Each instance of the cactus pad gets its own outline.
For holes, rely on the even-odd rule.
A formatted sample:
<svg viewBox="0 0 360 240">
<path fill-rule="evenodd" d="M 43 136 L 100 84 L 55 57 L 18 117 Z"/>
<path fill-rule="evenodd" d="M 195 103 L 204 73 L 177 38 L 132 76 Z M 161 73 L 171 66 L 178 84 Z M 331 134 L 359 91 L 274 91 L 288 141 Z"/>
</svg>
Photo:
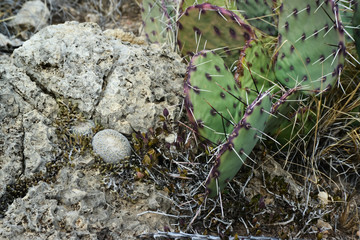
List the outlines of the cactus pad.
<svg viewBox="0 0 360 240">
<path fill-rule="evenodd" d="M 226 67 L 222 58 L 214 53 L 209 51 L 202 51 L 193 56 L 188 67 L 186 81 L 184 84 L 185 98 L 185 103 L 189 119 L 193 124 L 196 131 L 204 138 L 216 144 L 223 142 L 226 137 L 224 133 L 228 134 L 232 131 L 233 127 L 241 118 L 241 110 L 243 107 L 237 98 L 241 95 L 232 74 Z"/>
<path fill-rule="evenodd" d="M 219 49 L 219 53 L 224 57 L 226 57 L 225 62 L 229 67 L 237 60 L 242 46 L 244 46 L 247 41 L 254 38 L 254 34 L 250 26 L 245 23 L 233 12 L 220 7 L 214 6 L 208 3 L 188 7 L 178 21 L 178 44 L 181 54 L 192 56 L 197 52 L 206 49 L 210 50 Z"/>
<path fill-rule="evenodd" d="M 355 42 L 356 47 L 359 60 L 360 58 L 360 8 L 358 4 L 359 3 L 356 3 L 355 8 L 355 10 L 352 22 L 353 27 L 355 27 L 353 31 Z"/>
<path fill-rule="evenodd" d="M 245 99 L 246 103 L 250 103 L 254 101 L 257 97 L 259 91 L 270 88 L 270 82 L 275 80 L 273 71 L 270 68 L 271 59 L 265 48 L 263 43 L 259 40 L 254 39 L 248 42 L 245 46 L 240 55 L 240 58 L 238 62 L 236 71 L 235 78 L 238 82 L 239 88 L 246 90 L 241 92 L 242 99 Z"/>
<path fill-rule="evenodd" d="M 168 1 L 162 0 L 163 1 L 149 0 L 143 0 L 142 5 L 141 11 L 142 19 L 143 26 L 147 40 L 151 43 L 163 43 L 174 37 L 169 36 L 173 34 L 172 28 L 176 25 L 173 22 L 172 15 L 175 14 L 175 10 L 172 10 L 170 4 L 169 6 Z"/>
<path fill-rule="evenodd" d="M 237 10 L 236 2 L 233 0 L 182 0 L 180 5 L 180 9 L 184 12 L 187 8 L 194 5 L 198 5 L 203 3 L 207 3 L 223 8 L 230 10 Z"/>
<path fill-rule="evenodd" d="M 280 6 L 279 25 L 279 34 L 278 53 L 275 71 L 277 79 L 283 84 L 290 88 L 301 86 L 302 90 L 310 91 L 310 93 L 316 93 L 331 88 L 334 84 L 342 70 L 344 65 L 345 48 L 343 27 L 339 19 L 338 7 L 333 0 L 309 1 L 287 0 Z"/>
<path fill-rule="evenodd" d="M 273 6 L 276 1 L 270 0 L 259 1 L 257 0 L 236 0 L 237 7 L 248 22 L 253 26 L 266 33 L 270 35 L 275 36 L 277 33 L 276 26 L 277 18 L 273 10 L 277 6 Z"/>
<path fill-rule="evenodd" d="M 239 170 L 256 144 L 264 129 L 269 116 L 268 113 L 270 111 L 271 103 L 270 95 L 268 92 L 260 94 L 256 100 L 246 109 L 244 116 L 236 126 L 226 142 L 221 148 L 219 153 L 216 158 L 214 167 L 212 169 L 206 183 L 207 191 L 209 197 L 215 197 L 219 192 L 223 190 L 227 182 L 233 178 Z"/>
</svg>

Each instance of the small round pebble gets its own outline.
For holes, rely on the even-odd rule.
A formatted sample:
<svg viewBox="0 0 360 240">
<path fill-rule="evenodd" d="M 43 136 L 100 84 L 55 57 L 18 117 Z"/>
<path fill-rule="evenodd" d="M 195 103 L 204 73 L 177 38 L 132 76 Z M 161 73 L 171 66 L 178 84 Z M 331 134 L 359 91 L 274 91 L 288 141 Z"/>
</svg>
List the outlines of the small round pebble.
<svg viewBox="0 0 360 240">
<path fill-rule="evenodd" d="M 105 162 L 110 163 L 118 163 L 122 159 L 131 155 L 131 147 L 129 142 L 126 137 L 117 131 L 110 129 L 106 129 L 98 132 L 93 138 L 92 143 L 93 149 Z"/>
</svg>

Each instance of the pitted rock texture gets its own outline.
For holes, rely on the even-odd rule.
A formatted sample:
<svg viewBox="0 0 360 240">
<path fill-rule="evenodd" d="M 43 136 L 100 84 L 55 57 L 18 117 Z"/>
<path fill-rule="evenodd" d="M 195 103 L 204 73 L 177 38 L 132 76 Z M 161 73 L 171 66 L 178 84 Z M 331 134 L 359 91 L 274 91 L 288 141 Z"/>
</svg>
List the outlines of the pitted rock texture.
<svg viewBox="0 0 360 240">
<path fill-rule="evenodd" d="M 25 197 L 16 199 L 10 207 L 4 219 L 0 220 L 0 239 L 98 239 L 99 234 L 105 235 L 109 239 L 134 239 L 138 235 L 158 229 L 162 229 L 170 224 L 169 219 L 161 215 L 150 213 L 144 213 L 153 209 L 166 212 L 170 207 L 170 202 L 160 194 L 155 190 L 154 186 L 145 186 L 139 183 L 134 189 L 134 193 L 139 199 L 136 205 L 120 199 L 115 195 L 106 194 L 100 187 L 101 180 L 95 171 L 85 172 L 78 170 L 65 168 L 60 171 L 56 184 L 50 185 L 44 182 L 40 182 L 37 186 L 31 188 Z"/>
<path fill-rule="evenodd" d="M 79 109 L 89 117 L 94 116 L 96 120 L 105 126 L 126 134 L 130 134 L 133 128 L 138 131 L 145 131 L 154 125 L 164 108 L 168 108 L 171 114 L 176 114 L 181 103 L 182 89 L 182 81 L 185 74 L 185 66 L 179 56 L 171 51 L 154 45 L 150 46 L 142 46 L 123 43 L 112 34 L 104 34 L 95 23 L 84 23 L 68 22 L 62 25 L 50 26 L 37 33 L 20 48 L 14 51 L 14 64 L 18 67 L 25 70 L 26 74 L 43 90 L 53 96 L 69 99 L 79 104 Z"/>
<path fill-rule="evenodd" d="M 25 70 L 27 74 L 42 88 L 57 97 L 70 98 L 78 102 L 80 110 L 88 114 L 94 110 L 94 106 L 98 99 L 101 93 L 105 78 L 112 68 L 114 49 L 109 42 L 104 39 L 101 29 L 95 24 L 90 23 L 80 24 L 73 22 L 62 25 L 55 25 L 42 29 L 39 33 L 34 35 L 30 40 L 26 41 L 22 47 L 14 51 L 14 62 L 16 66 Z"/>
<path fill-rule="evenodd" d="M 124 134 L 130 134 L 133 129 L 144 132 L 158 120 L 158 117 L 166 107 L 173 116 L 177 114 L 181 103 L 182 86 L 185 70 L 185 66 L 178 55 L 167 49 L 160 48 L 156 45 L 145 47 L 140 47 L 136 45 L 128 45 L 126 51 L 125 49 L 121 52 L 112 72 L 107 79 L 107 86 L 99 103 L 95 111 L 95 118 L 103 124 Z"/>
<path fill-rule="evenodd" d="M 21 47 L 15 50 L 12 56 L 0 56 L 0 202 L 1 206 L 0 223 L 0 239 L 97 239 L 102 236 L 118 239 L 134 239 L 134 236 L 147 232 L 152 232 L 170 225 L 168 217 L 150 213 L 136 215 L 148 210 L 167 212 L 171 204 L 152 186 L 139 183 L 134 189 L 134 194 L 138 196 L 139 201 L 135 204 L 120 199 L 117 195 L 104 190 L 102 186 L 103 177 L 98 170 L 90 168 L 96 159 L 91 154 L 72 160 L 71 168 L 62 166 L 53 183 L 40 182 L 31 187 L 26 196 L 9 203 L 3 201 L 3 196 L 8 196 L 7 187 L 19 181 L 46 172 L 46 163 L 58 161 L 66 144 L 60 145 L 62 137 L 57 135 L 54 124 L 61 108 L 57 103 L 70 101 L 78 104 L 78 111 L 84 114 L 83 123 L 90 123 L 85 126 L 78 122 L 70 122 L 67 128 L 71 133 L 92 136 L 92 128 L 95 122 L 101 122 L 105 128 L 111 128 L 126 134 L 131 134 L 131 126 L 138 131 L 145 131 L 156 124 L 159 115 L 167 108 L 172 115 L 178 113 L 182 102 L 182 79 L 185 73 L 185 67 L 180 57 L 168 50 L 154 46 L 131 45 L 118 39 L 113 35 L 105 35 L 96 24 L 69 22 L 64 24 L 46 27 L 36 34 Z"/>
</svg>

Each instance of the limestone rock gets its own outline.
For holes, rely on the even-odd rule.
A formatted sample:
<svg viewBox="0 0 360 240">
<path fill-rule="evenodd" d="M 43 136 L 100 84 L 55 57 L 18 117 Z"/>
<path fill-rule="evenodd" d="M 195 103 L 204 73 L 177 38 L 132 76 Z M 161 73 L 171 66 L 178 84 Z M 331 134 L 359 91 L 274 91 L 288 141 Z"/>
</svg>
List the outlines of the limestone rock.
<svg viewBox="0 0 360 240">
<path fill-rule="evenodd" d="M 156 194 L 154 187 L 150 187 L 140 184 L 134 190 L 136 194 L 140 194 L 140 199 L 137 204 L 130 203 L 115 196 L 106 195 L 101 189 L 99 176 L 92 172 L 83 172 L 76 170 L 64 168 L 59 174 L 58 183 L 52 186 L 41 181 L 37 186 L 30 188 L 28 193 L 24 198 L 15 200 L 9 208 L 4 219 L 0 221 L 0 238 L 11 239 L 32 239 L 35 237 L 38 239 L 76 239 L 80 238 L 93 239 L 97 239 L 98 233 L 114 239 L 134 239 L 134 236 L 139 235 L 145 232 L 155 231 L 169 224 L 169 218 L 145 212 L 150 210 L 149 205 L 154 209 L 165 212 L 170 205 L 170 201 Z M 148 197 L 141 197 L 144 190 Z"/>
<path fill-rule="evenodd" d="M 120 55 L 116 65 L 114 69 L 107 79 L 107 86 L 101 99 L 96 109 L 95 116 L 101 123 L 109 127 L 125 134 L 130 134 L 133 128 L 138 131 L 146 132 L 149 127 L 154 126 L 159 117 L 162 113 L 164 108 L 168 109 L 171 115 L 177 114 L 181 103 L 182 89 L 182 84 L 185 71 L 184 65 L 179 56 L 166 49 L 162 49 L 156 46 L 128 46 L 128 50 Z"/>
<path fill-rule="evenodd" d="M 57 146 L 53 144 L 56 140 L 55 128 L 51 126 L 51 121 L 48 119 L 40 115 L 36 109 L 27 113 L 23 117 L 23 126 L 25 131 L 24 140 L 24 151 L 23 149 L 25 164 L 25 175 L 27 176 L 40 171 L 45 172 L 45 164 L 49 162 L 55 158 L 58 148 Z"/>
<path fill-rule="evenodd" d="M 126 44 L 108 31 L 105 35 L 95 23 L 83 23 L 69 22 L 62 25 L 50 26 L 37 33 L 20 48 L 14 51 L 14 62 L 17 67 L 22 68 L 31 79 L 47 93 L 55 97 L 67 98 L 79 104 L 79 109 L 89 117 L 94 116 L 94 120 L 96 120 L 105 126 L 129 135 L 133 129 L 143 132 L 155 125 L 157 118 L 165 108 L 169 109 L 171 114 L 177 114 L 181 103 L 182 89 L 182 83 L 185 72 L 185 66 L 179 56 L 171 51 L 157 46 L 143 46 Z"/>
<path fill-rule="evenodd" d="M 70 133 L 92 135 L 92 129 L 96 120 L 104 126 L 125 133 L 131 133 L 130 123 L 135 130 L 145 131 L 156 124 L 157 117 L 166 107 L 171 114 L 178 114 L 182 100 L 182 80 L 185 73 L 185 67 L 180 57 L 168 50 L 154 46 L 143 46 L 124 43 L 112 34 L 104 34 L 96 24 L 70 22 L 65 24 L 47 27 L 41 30 L 14 52 L 11 57 L 0 56 L 0 202 L 1 206 L 0 225 L 0 239 L 96 239 L 100 236 L 116 239 L 132 239 L 137 235 L 147 232 L 152 232 L 170 225 L 168 217 L 147 212 L 148 210 L 168 212 L 171 204 L 164 196 L 165 192 L 159 193 L 155 187 L 139 183 L 132 189 L 138 201 L 135 205 L 104 189 L 103 182 L 105 178 L 98 170 L 90 167 L 96 160 L 90 153 L 72 160 L 71 164 L 72 168 L 61 166 L 60 172 L 55 175 L 55 182 L 49 183 L 39 182 L 31 187 L 25 197 L 15 199 L 8 208 L 2 197 L 6 191 L 8 185 L 24 178 L 30 178 L 40 171 L 44 172 L 46 163 L 60 159 L 67 144 L 60 145 L 61 136 L 57 136 L 54 125 L 59 111 L 58 98 L 78 103 L 78 111 L 84 114 L 83 122 L 70 122 L 66 129 Z"/>
<path fill-rule="evenodd" d="M 79 109 L 88 115 L 92 112 L 101 92 L 105 78 L 112 67 L 114 50 L 109 41 L 106 41 L 99 26 L 93 23 L 87 23 L 81 24 L 74 22 L 69 22 L 62 25 L 56 25 L 47 27 L 36 34 L 29 40 L 24 43 L 22 47 L 14 51 L 14 62 L 16 66 L 25 70 L 27 74 L 45 91 L 57 97 L 68 98 L 79 104 Z"/>
</svg>

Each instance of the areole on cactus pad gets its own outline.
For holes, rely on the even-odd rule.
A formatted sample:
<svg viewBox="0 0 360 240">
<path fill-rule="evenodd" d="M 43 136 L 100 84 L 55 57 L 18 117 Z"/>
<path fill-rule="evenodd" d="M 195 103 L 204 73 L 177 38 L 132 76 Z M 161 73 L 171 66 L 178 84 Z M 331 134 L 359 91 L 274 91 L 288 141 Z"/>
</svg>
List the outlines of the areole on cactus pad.
<svg viewBox="0 0 360 240">
<path fill-rule="evenodd" d="M 277 16 L 274 12 L 277 7 L 277 1 L 269 0 L 257 1 L 259 0 L 237 0 L 236 3 L 237 7 L 241 12 L 243 16 L 247 19 L 250 24 L 255 27 L 268 34 L 273 36 L 277 35 Z"/>
<path fill-rule="evenodd" d="M 143 0 L 141 10 L 142 14 L 142 20 L 143 26 L 147 40 L 152 43 L 162 43 L 174 40 L 175 36 L 175 21 L 176 9 L 173 9 L 173 5 L 175 5 L 176 0 L 163 0 L 159 1 L 149 0 Z"/>
<path fill-rule="evenodd" d="M 262 41 L 257 39 L 252 39 L 254 40 L 248 41 L 241 52 L 239 60 L 237 64 L 237 68 L 235 74 L 235 78 L 240 88 L 246 90 L 241 92 L 241 98 L 248 104 L 254 101 L 257 97 L 259 91 L 262 91 L 262 89 L 268 90 L 273 84 L 271 84 L 275 79 L 273 71 L 270 67 L 271 59 L 264 46 Z"/>
</svg>

